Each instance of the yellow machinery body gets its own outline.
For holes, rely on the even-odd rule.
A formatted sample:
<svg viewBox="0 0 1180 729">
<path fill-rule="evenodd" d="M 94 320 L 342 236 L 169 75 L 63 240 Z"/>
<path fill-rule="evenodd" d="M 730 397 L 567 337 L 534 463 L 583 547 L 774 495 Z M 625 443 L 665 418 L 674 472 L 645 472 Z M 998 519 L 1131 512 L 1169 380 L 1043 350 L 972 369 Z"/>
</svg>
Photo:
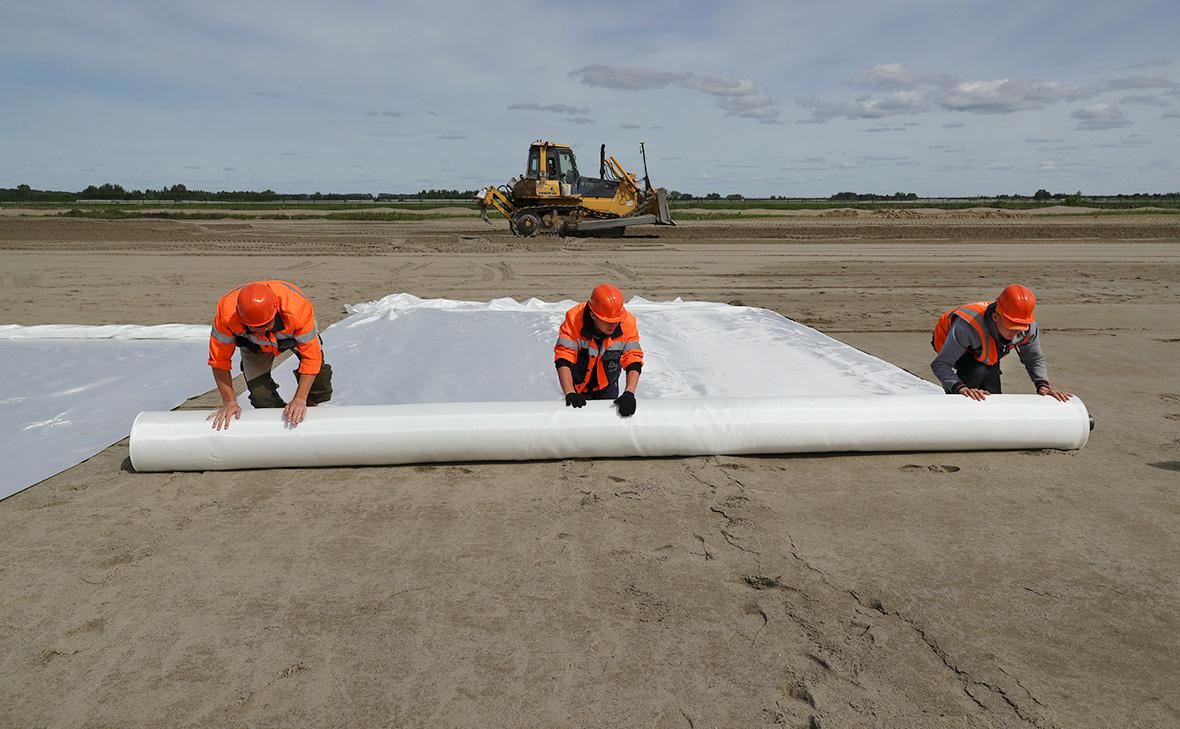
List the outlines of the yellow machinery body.
<svg viewBox="0 0 1180 729">
<path fill-rule="evenodd" d="M 622 235 L 626 228 L 638 225 L 674 225 L 668 211 L 666 191 L 662 188 L 652 188 L 646 174 L 642 186 L 636 176 L 625 170 L 615 157 L 606 155 L 604 147 L 600 153 L 600 177 L 594 178 L 581 175 L 573 151 L 569 146 L 539 139 L 531 145 L 524 175 L 498 187 L 487 187 L 476 196 L 485 222 L 488 207 L 494 207 L 507 219 L 513 232 L 521 236 L 546 235 Z"/>
</svg>

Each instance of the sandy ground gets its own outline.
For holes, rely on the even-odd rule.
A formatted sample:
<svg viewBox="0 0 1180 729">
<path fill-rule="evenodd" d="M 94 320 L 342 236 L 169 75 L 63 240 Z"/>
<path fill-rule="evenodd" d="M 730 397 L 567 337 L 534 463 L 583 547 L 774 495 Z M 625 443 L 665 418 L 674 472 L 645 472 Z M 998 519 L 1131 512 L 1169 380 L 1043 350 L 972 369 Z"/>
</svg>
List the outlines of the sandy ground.
<svg viewBox="0 0 1180 729">
<path fill-rule="evenodd" d="M 581 461 L 189 474 L 134 474 L 125 442 L 0 504 L 0 726 L 27 727 L 420 727 L 1155 727 L 1180 725 L 1180 396 L 1175 364 L 1180 345 L 1180 220 L 1176 216 L 1002 217 L 981 214 L 891 219 L 826 217 L 690 224 L 611 240 L 521 241 L 472 219 L 404 223 L 98 221 L 0 218 L 0 309 L 4 323 L 206 322 L 218 294 L 244 279 L 284 276 L 307 287 L 324 325 L 343 316 L 342 305 L 399 291 L 456 298 L 579 297 L 603 279 L 650 299 L 678 296 L 770 307 L 928 378 L 929 330 L 943 308 L 992 295 L 1013 279 L 1036 289 L 1053 383 L 1082 395 L 1099 423 L 1083 451 Z M 1007 392 L 1032 391 L 1017 362 L 1008 363 Z"/>
</svg>

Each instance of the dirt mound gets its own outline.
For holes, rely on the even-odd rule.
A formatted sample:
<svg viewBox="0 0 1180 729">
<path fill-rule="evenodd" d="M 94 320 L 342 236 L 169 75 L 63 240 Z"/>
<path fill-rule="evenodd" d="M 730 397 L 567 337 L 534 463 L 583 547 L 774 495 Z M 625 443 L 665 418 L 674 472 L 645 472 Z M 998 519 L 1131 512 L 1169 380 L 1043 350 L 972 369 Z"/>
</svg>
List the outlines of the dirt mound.
<svg viewBox="0 0 1180 729">
<path fill-rule="evenodd" d="M 929 217 L 925 212 L 911 209 L 897 209 L 891 208 L 889 209 L 880 209 L 872 211 L 872 215 L 879 218 L 894 219 L 920 219 Z"/>
</svg>

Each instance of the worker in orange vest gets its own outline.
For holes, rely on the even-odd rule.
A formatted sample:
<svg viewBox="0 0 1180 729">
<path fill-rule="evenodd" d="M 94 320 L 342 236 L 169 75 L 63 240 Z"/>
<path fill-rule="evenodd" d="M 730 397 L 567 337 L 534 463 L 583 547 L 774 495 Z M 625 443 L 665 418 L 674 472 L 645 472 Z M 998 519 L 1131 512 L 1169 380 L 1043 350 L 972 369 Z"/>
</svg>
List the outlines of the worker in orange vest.
<svg viewBox="0 0 1180 729">
<path fill-rule="evenodd" d="M 1001 394 L 1000 360 L 1012 350 L 1016 351 L 1040 395 L 1050 396 L 1062 402 L 1071 399 L 1071 394 L 1053 389 L 1050 385 L 1034 312 L 1036 300 L 1032 290 L 1018 284 L 1005 287 L 996 300 L 967 304 L 947 311 L 938 320 L 931 342 L 937 354 L 930 367 L 948 394 L 960 394 L 981 402 L 990 394 Z"/>
<path fill-rule="evenodd" d="M 578 304 L 567 311 L 553 352 L 559 381 L 567 406 L 581 408 L 590 400 L 613 399 L 620 416 L 629 418 L 636 410 L 635 394 L 643 363 L 643 355 L 635 317 L 625 309 L 623 296 L 617 286 L 602 284 L 595 288 L 587 302 Z M 620 396 L 618 382 L 621 372 L 626 372 L 624 391 Z"/>
<path fill-rule="evenodd" d="M 294 427 L 304 420 L 307 408 L 331 399 L 331 367 L 324 362 L 313 306 L 299 287 L 285 281 L 271 280 L 250 283 L 231 290 L 218 301 L 211 331 L 208 362 L 223 403 L 209 418 L 216 430 L 227 429 L 232 419 L 240 418 L 241 411 L 233 390 L 231 369 L 234 350 L 241 347 L 241 362 L 251 404 L 256 408 L 284 408 L 284 419 Z M 290 402 L 286 402 L 278 395 L 278 385 L 270 374 L 276 355 L 293 349 L 299 361 L 296 392 Z"/>
</svg>

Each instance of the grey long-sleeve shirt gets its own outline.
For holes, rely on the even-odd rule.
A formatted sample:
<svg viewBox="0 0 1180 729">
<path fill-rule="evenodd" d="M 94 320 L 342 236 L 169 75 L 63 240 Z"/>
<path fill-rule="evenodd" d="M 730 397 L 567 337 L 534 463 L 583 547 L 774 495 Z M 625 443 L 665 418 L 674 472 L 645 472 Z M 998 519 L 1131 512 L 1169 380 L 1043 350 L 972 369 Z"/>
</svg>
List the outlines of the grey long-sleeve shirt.
<svg viewBox="0 0 1180 729">
<path fill-rule="evenodd" d="M 966 351 L 982 349 L 982 340 L 973 326 L 956 316 L 941 350 L 931 364 L 931 369 L 949 395 L 956 393 L 965 386 L 954 369 L 954 365 Z M 1035 320 L 1030 326 L 1030 337 L 1024 345 L 1014 347 L 1012 343 L 1001 338 L 996 331 L 992 318 L 988 315 L 985 319 L 985 332 L 996 342 L 998 354 L 1001 358 L 1014 349 L 1036 387 L 1049 384 L 1045 359 L 1040 345 L 1038 328 Z"/>
</svg>

